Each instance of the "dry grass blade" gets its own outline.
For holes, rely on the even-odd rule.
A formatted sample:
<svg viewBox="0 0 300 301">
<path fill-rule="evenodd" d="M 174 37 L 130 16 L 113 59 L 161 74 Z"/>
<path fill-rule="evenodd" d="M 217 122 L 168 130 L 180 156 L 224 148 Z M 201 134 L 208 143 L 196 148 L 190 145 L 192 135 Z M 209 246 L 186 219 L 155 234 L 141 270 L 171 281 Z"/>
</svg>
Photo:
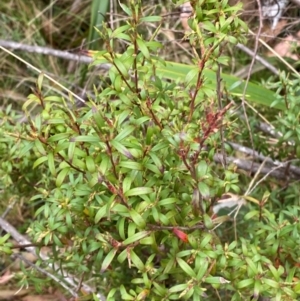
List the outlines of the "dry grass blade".
<svg viewBox="0 0 300 301">
<path fill-rule="evenodd" d="M 84 103 L 86 101 L 70 90 L 65 87 L 65 86 L 61 84 L 50 76 L 46 74 L 44 74 L 45 78 L 49 79 L 51 81 L 67 92 L 78 100 Z M 38 69 L 38 68 L 27 62 L 20 57 L 16 55 L 10 51 L 5 48 L 1 46 L 0 45 L 0 49 L 2 49 L 2 50 L 16 58 L 23 63 L 28 67 L 32 69 L 38 73 L 42 73 L 42 70 Z"/>
</svg>

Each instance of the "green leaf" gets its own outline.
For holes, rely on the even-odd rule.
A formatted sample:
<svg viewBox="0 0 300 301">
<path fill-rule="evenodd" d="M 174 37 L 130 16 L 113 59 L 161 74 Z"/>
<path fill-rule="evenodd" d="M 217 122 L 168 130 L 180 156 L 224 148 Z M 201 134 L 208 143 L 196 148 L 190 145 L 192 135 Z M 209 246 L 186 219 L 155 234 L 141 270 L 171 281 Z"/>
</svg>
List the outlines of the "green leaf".
<svg viewBox="0 0 300 301">
<path fill-rule="evenodd" d="M 116 67 L 120 73 L 121 74 L 125 76 L 127 76 L 128 72 L 127 69 L 123 63 L 120 59 L 116 57 L 115 59 L 114 57 L 114 63 Z"/>
<path fill-rule="evenodd" d="M 131 209 L 129 213 L 131 217 L 134 222 L 138 227 L 139 228 L 143 228 L 141 229 L 145 228 L 146 224 L 145 220 L 142 217 L 142 216 L 133 209 Z"/>
<path fill-rule="evenodd" d="M 169 259 L 167 263 L 163 272 L 165 274 L 169 273 L 173 268 L 174 268 L 176 259 L 173 257 Z"/>
<path fill-rule="evenodd" d="M 199 192 L 200 192 L 202 196 L 206 199 L 210 196 L 210 190 L 208 186 L 209 185 L 207 185 L 203 182 L 199 182 L 198 185 Z"/>
<path fill-rule="evenodd" d="M 128 30 L 129 28 L 130 30 L 130 25 L 126 24 L 128 25 L 119 26 L 114 30 L 111 36 L 111 38 L 121 38 L 118 36 L 121 32 L 122 33 Z"/>
<path fill-rule="evenodd" d="M 48 160 L 48 156 L 44 156 L 42 157 L 41 157 L 35 161 L 33 165 L 33 170 L 35 168 L 44 162 Z"/>
<path fill-rule="evenodd" d="M 256 279 L 258 280 L 255 280 L 254 286 L 254 290 L 253 293 L 255 296 L 259 296 L 259 295 L 263 288 L 260 280 Z"/>
<path fill-rule="evenodd" d="M 210 276 L 205 278 L 205 283 L 216 284 L 221 284 L 227 283 L 231 282 L 227 280 L 222 277 L 216 277 Z"/>
<path fill-rule="evenodd" d="M 158 167 L 152 164 L 146 164 L 143 166 L 149 170 L 150 170 L 154 173 L 158 175 L 161 175 L 161 171 L 157 168 Z"/>
<path fill-rule="evenodd" d="M 71 161 L 73 165 L 82 170 L 85 170 L 86 166 L 83 160 L 79 159 L 75 157 L 75 158 Z"/>
<path fill-rule="evenodd" d="M 139 271 L 143 271 L 145 267 L 142 261 L 137 255 L 132 248 L 130 251 L 130 257 L 133 263 L 138 269 Z"/>
<path fill-rule="evenodd" d="M 247 213 L 244 217 L 245 220 L 248 220 L 253 218 L 254 216 L 259 217 L 259 213 L 260 214 L 258 210 L 251 210 L 251 211 Z"/>
<path fill-rule="evenodd" d="M 170 205 L 175 203 L 179 203 L 179 200 L 176 198 L 168 198 L 161 200 L 157 203 L 161 206 L 165 206 Z"/>
<path fill-rule="evenodd" d="M 0 252 L 4 253 L 8 255 L 12 254 L 13 252 L 11 248 L 7 246 L 0 246 Z"/>
<path fill-rule="evenodd" d="M 272 265 L 268 265 L 268 267 L 270 270 L 272 274 L 275 279 L 275 280 L 279 282 L 280 276 L 280 274 L 278 270 Z"/>
<path fill-rule="evenodd" d="M 237 288 L 242 289 L 240 288 L 244 288 L 253 284 L 254 283 L 254 279 L 253 278 L 251 279 L 246 279 L 241 281 L 237 283 Z"/>
<path fill-rule="evenodd" d="M 46 123 L 51 124 L 65 124 L 65 119 L 63 118 L 52 118 L 46 121 L 48 122 Z"/>
<path fill-rule="evenodd" d="M 123 240 L 123 245 L 128 245 L 140 240 L 145 237 L 149 235 L 151 233 L 148 231 L 143 231 L 136 233 L 129 237 L 124 241 Z"/>
<path fill-rule="evenodd" d="M 246 95 L 246 100 L 259 104 L 261 104 L 270 107 L 276 97 L 276 94 L 262 85 L 249 82 L 247 86 Z M 161 64 L 157 65 L 156 69 L 159 75 L 165 78 L 177 81 L 179 80 L 184 81 L 187 73 L 195 67 L 191 65 L 189 65 L 167 61 L 164 66 Z M 216 84 L 216 75 L 214 71 L 207 69 L 205 69 L 203 73 L 206 80 L 205 82 L 205 86 L 210 89 L 215 90 Z M 232 86 L 235 82 L 239 82 L 240 79 L 231 75 L 221 74 L 222 81 L 226 87 Z M 230 91 L 233 95 L 237 95 L 242 96 L 245 85 L 245 81 L 242 81 L 241 84 Z M 280 109 L 286 109 L 282 103 L 277 105 L 276 103 L 275 108 Z"/>
<path fill-rule="evenodd" d="M 122 218 L 119 218 L 117 226 L 118 231 L 120 236 L 122 240 L 125 240 L 126 239 L 125 232 L 125 223 L 126 219 L 124 217 L 120 217 Z"/>
<path fill-rule="evenodd" d="M 121 141 L 133 132 L 135 128 L 134 126 L 126 126 L 114 139 L 114 141 L 118 141 L 119 143 Z"/>
<path fill-rule="evenodd" d="M 33 103 L 40 104 L 40 101 L 36 95 L 32 94 L 31 94 L 26 98 L 28 98 L 25 102 L 22 107 L 22 110 L 26 112 L 27 114 L 27 107 L 31 105 Z"/>
<path fill-rule="evenodd" d="M 131 175 L 128 175 L 128 177 L 127 175 L 123 181 L 122 185 L 123 193 L 125 193 L 130 189 L 133 179 Z"/>
<path fill-rule="evenodd" d="M 131 196 L 141 195 L 148 194 L 153 192 L 153 189 L 149 187 L 137 187 L 129 190 L 124 194 L 126 197 Z"/>
<path fill-rule="evenodd" d="M 135 300 L 137 301 L 137 299 L 126 292 L 126 290 L 124 286 L 122 284 L 120 287 L 120 291 L 122 300 Z M 136 295 L 135 293 L 134 295 Z M 131 291 L 132 293 L 132 290 Z"/>
<path fill-rule="evenodd" d="M 108 0 L 92 0 L 91 4 L 90 15 L 90 19 L 89 34 L 87 43 L 88 43 L 90 49 L 97 49 L 99 46 L 99 34 L 95 29 L 95 27 L 102 27 L 102 22 L 105 22 L 105 17 L 106 15 L 109 11 L 109 5 L 110 1 Z"/>
<path fill-rule="evenodd" d="M 48 155 L 48 164 L 49 170 L 52 175 L 53 176 L 55 177 L 57 173 L 56 170 L 55 165 L 54 156 L 53 152 L 49 152 Z"/>
<path fill-rule="evenodd" d="M 88 136 L 78 136 L 74 138 L 73 137 L 74 141 L 79 142 L 99 142 L 101 141 L 99 137 L 90 135 Z"/>
<path fill-rule="evenodd" d="M 194 67 L 194 68 L 189 71 L 186 76 L 184 81 L 188 86 L 192 81 L 195 82 L 196 78 L 199 73 L 199 68 Z"/>
<path fill-rule="evenodd" d="M 115 140 L 113 140 L 112 139 L 111 144 L 118 152 L 122 154 L 129 159 L 133 159 L 133 156 L 128 149 L 119 142 Z"/>
<path fill-rule="evenodd" d="M 65 139 L 69 139 L 70 135 L 70 133 L 59 133 L 61 134 L 56 134 L 50 137 L 50 139 L 49 137 L 47 141 L 49 142 L 53 142 L 60 141 Z"/>
<path fill-rule="evenodd" d="M 117 126 L 120 127 L 121 127 L 124 121 L 130 117 L 131 113 L 131 111 L 129 110 L 123 110 L 120 114 L 119 116 L 118 114 Z"/>
<path fill-rule="evenodd" d="M 253 273 L 253 275 L 256 275 L 258 273 L 257 268 L 253 261 L 249 258 L 245 258 L 246 261 L 248 265 L 251 269 Z"/>
<path fill-rule="evenodd" d="M 127 249 L 125 249 L 118 255 L 117 260 L 121 263 L 125 261 L 128 255 L 127 253 Z"/>
<path fill-rule="evenodd" d="M 68 151 L 68 157 L 69 161 L 70 161 L 72 162 L 75 150 L 76 144 L 75 142 L 69 142 Z"/>
<path fill-rule="evenodd" d="M 185 290 L 188 286 L 189 285 L 185 283 L 183 284 L 176 285 L 172 287 L 169 289 L 169 293 L 173 293 L 178 292 Z"/>
<path fill-rule="evenodd" d="M 129 169 L 142 171 L 143 169 L 143 165 L 141 163 L 129 161 L 121 161 L 119 164 L 120 167 L 128 168 Z"/>
<path fill-rule="evenodd" d="M 94 187 L 98 182 L 99 184 L 98 177 L 98 176 L 94 174 L 90 179 L 88 183 L 89 187 Z"/>
<path fill-rule="evenodd" d="M 124 4 L 119 1 L 118 2 L 121 8 L 128 16 L 132 16 L 132 13 L 130 9 Z"/>
<path fill-rule="evenodd" d="M 119 249 L 112 249 L 106 256 L 103 261 L 102 265 L 101 266 L 101 273 L 103 273 L 109 266 L 113 260 L 118 250 Z"/>
<path fill-rule="evenodd" d="M 216 27 L 215 26 L 212 22 L 208 21 L 204 21 L 202 24 L 203 28 L 207 30 L 212 33 L 217 33 Z"/>
<path fill-rule="evenodd" d="M 196 274 L 193 270 L 184 260 L 179 257 L 177 257 L 176 260 L 179 265 L 184 272 L 189 276 L 193 278 L 196 278 Z"/>
<path fill-rule="evenodd" d="M 35 144 L 36 143 L 32 142 L 25 141 L 20 150 L 19 155 L 18 153 L 18 158 L 21 158 L 31 150 Z M 44 150 L 41 152 L 40 153 L 44 155 L 46 154 Z M 38 139 L 37 141 L 39 141 L 41 143 Z"/>
<path fill-rule="evenodd" d="M 5 236 L 0 237 L 0 245 L 2 245 L 10 238 L 10 234 L 8 233 L 4 235 Z"/>
<path fill-rule="evenodd" d="M 117 291 L 117 288 L 114 288 L 110 290 L 107 296 L 107 300 L 110 301 L 111 300 L 115 300 L 114 296 Z M 95 297 L 94 300 L 96 300 Z"/>
<path fill-rule="evenodd" d="M 300 282 L 298 283 L 294 286 L 293 291 L 299 295 L 300 293 Z"/>
<path fill-rule="evenodd" d="M 51 102 L 49 101 L 53 102 L 63 103 L 63 98 L 60 96 L 51 95 L 46 97 L 45 96 L 44 101 L 49 102 Z"/>
<path fill-rule="evenodd" d="M 69 145 L 69 141 L 68 141 L 64 140 L 66 141 L 60 142 L 57 143 L 55 148 L 54 150 L 54 154 L 62 151 L 63 150 L 68 149 Z"/>
<path fill-rule="evenodd" d="M 228 247 L 228 251 L 231 251 L 235 249 L 237 245 L 237 241 L 235 239 L 233 242 L 232 241 Z"/>
<path fill-rule="evenodd" d="M 103 154 L 101 157 L 101 159 L 102 159 L 99 167 L 99 171 L 100 171 L 102 175 L 104 175 L 109 167 L 110 163 L 110 158 L 106 155 Z"/>
<path fill-rule="evenodd" d="M 197 176 L 201 178 L 205 176 L 207 174 L 208 170 L 208 166 L 206 162 L 207 161 L 201 160 L 197 166 Z"/>
<path fill-rule="evenodd" d="M 42 86 L 44 75 L 44 74 L 45 73 L 41 72 L 38 77 L 37 84 L 37 86 L 40 92 L 42 90 Z"/>
<path fill-rule="evenodd" d="M 136 41 L 140 50 L 143 54 L 146 57 L 144 58 L 150 59 L 150 54 L 148 49 L 146 45 L 143 40 L 142 40 L 139 38 L 137 38 Z"/>
<path fill-rule="evenodd" d="M 114 82 L 114 87 L 116 91 L 121 93 L 122 91 L 123 81 L 122 76 L 118 74 L 119 75 L 116 75 Z"/>
<path fill-rule="evenodd" d="M 211 218 L 208 214 L 204 214 L 203 217 L 204 224 L 207 229 L 210 230 L 214 227 L 214 224 Z"/>
<path fill-rule="evenodd" d="M 201 264 L 198 265 L 200 266 L 198 271 L 197 274 L 196 278 L 198 281 L 202 279 L 206 273 L 208 268 L 208 260 L 205 259 L 207 258 L 201 258 L 199 259 Z"/>
<path fill-rule="evenodd" d="M 64 180 L 68 173 L 69 173 L 70 169 L 69 167 L 65 167 L 67 168 L 63 168 L 59 173 L 56 179 L 56 186 L 59 187 L 61 186 Z"/>
<path fill-rule="evenodd" d="M 147 116 L 143 116 L 134 121 L 134 124 L 137 126 L 139 126 L 148 121 L 152 119 L 151 118 Z"/>
<path fill-rule="evenodd" d="M 97 224 L 106 214 L 107 210 L 106 206 L 102 206 L 104 207 L 101 207 L 101 209 L 97 211 L 97 212 L 94 219 L 95 224 Z"/>
<path fill-rule="evenodd" d="M 145 16 L 147 17 L 143 17 L 138 20 L 141 22 L 159 22 L 163 19 L 162 18 L 161 16 Z"/>
<path fill-rule="evenodd" d="M 88 171 L 92 173 L 96 171 L 96 166 L 94 160 L 91 156 L 87 156 L 86 159 L 86 166 Z"/>
<path fill-rule="evenodd" d="M 202 239 L 201 237 L 200 249 L 204 249 L 208 243 L 212 240 L 212 235 L 208 233 L 205 233 L 204 231 L 203 235 Z"/>
<path fill-rule="evenodd" d="M 101 113 L 101 112 L 98 111 L 98 108 L 94 107 L 92 108 L 93 116 L 93 120 L 94 120 L 96 124 L 98 129 L 101 131 L 102 129 L 105 125 L 105 121 Z"/>
<path fill-rule="evenodd" d="M 153 245 L 154 241 L 153 242 L 153 237 L 151 236 L 144 238 L 140 240 L 140 244 L 145 245 Z"/>
</svg>

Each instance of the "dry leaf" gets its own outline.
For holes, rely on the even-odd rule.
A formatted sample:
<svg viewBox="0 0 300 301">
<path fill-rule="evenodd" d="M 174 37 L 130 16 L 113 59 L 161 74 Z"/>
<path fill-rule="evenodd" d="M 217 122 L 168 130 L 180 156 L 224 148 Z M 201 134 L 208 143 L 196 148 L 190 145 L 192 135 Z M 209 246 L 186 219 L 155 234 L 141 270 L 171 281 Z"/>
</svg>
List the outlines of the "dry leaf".
<svg viewBox="0 0 300 301">
<path fill-rule="evenodd" d="M 284 40 L 274 46 L 273 49 L 282 57 L 286 57 L 291 58 L 295 60 L 299 60 L 299 56 L 292 51 L 298 47 L 299 47 L 300 44 L 299 39 L 291 35 L 290 35 L 286 37 L 285 36 Z M 272 53 L 268 53 L 269 56 L 272 56 Z M 299 36 L 299 33 L 296 35 Z"/>
<path fill-rule="evenodd" d="M 16 300 L 17 297 L 21 297 L 26 295 L 29 291 L 24 289 L 25 290 L 19 290 L 17 293 L 16 290 L 0 290 L 0 300 Z M 29 299 L 27 300 L 29 301 Z"/>
<path fill-rule="evenodd" d="M 227 194 L 223 194 L 222 196 L 213 207 L 213 210 L 214 214 L 217 214 L 221 209 L 226 208 L 232 208 L 238 206 L 246 205 L 246 203 L 247 203 L 243 197 L 230 193 L 225 193 Z"/>
<path fill-rule="evenodd" d="M 8 281 L 14 277 L 14 274 L 12 273 L 8 270 L 0 277 L 0 284 L 6 284 Z"/>
</svg>

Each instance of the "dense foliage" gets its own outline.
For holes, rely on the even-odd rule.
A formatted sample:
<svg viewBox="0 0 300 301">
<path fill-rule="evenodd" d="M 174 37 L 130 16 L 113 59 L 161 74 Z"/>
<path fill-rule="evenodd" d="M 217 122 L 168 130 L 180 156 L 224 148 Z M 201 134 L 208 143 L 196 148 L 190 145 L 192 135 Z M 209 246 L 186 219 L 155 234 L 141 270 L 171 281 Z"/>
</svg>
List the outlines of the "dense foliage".
<svg viewBox="0 0 300 301">
<path fill-rule="evenodd" d="M 299 293 L 299 197 L 296 184 L 287 183 L 283 190 L 279 182 L 262 184 L 249 197 L 244 187 L 252 187 L 251 180 L 238 172 L 233 164 L 226 164 L 224 150 L 231 151 L 224 141 L 235 138 L 246 143 L 251 133 L 239 127 L 235 111 L 240 101 L 239 96 L 222 86 L 220 68 L 227 60 L 223 53 L 227 46 L 243 41 L 247 28 L 238 16 L 240 6 L 229 6 L 226 0 L 190 2 L 195 13 L 188 21 L 191 31 L 185 35 L 194 50 L 193 66 L 183 80 L 168 80 L 163 72 L 166 63 L 160 56 L 162 45 L 156 39 L 158 30 L 150 34 L 143 29 L 151 23 L 156 28 L 162 20 L 160 16 L 146 16 L 140 3 L 130 1 L 127 5 L 118 3 L 128 19 L 114 31 L 104 24 L 99 34 L 105 45 L 105 50 L 89 52 L 95 61 L 90 68 L 101 68 L 101 64 L 110 64 L 110 70 L 100 75 L 100 88 L 95 86 L 94 93 L 80 108 L 71 94 L 68 99 L 54 93 L 44 93 L 44 73 L 40 74 L 33 92 L 22 106 L 27 120 L 21 125 L 9 106 L 1 116 L 1 123 L 5 126 L 1 131 L 1 187 L 9 197 L 18 194 L 30 196 L 36 219 L 31 222 L 27 232 L 37 244 L 50 246 L 52 250 L 50 262 L 70 273 L 81 276 L 82 281 L 93 281 L 95 288 L 110 300 L 200 300 L 204 299 L 235 300 L 257 299 L 261 296 L 282 300 L 296 300 Z M 275 149 L 277 159 L 296 159 L 299 153 L 298 106 L 296 81 L 291 81 L 283 73 L 278 83 L 267 83 L 270 87 L 279 89 L 273 105 L 287 106 L 274 123 L 283 135 L 274 146 L 265 145 L 265 154 Z M 225 199 L 228 195 L 249 204 L 246 209 L 241 209 L 240 223 L 233 223 L 228 215 L 216 216 L 214 209 L 218 200 Z M 211 85 L 205 72 L 208 68 L 216 73 L 215 85 Z M 121 40 L 126 41 L 126 47 L 121 54 L 116 52 L 114 45 Z M 24 285 L 32 280 L 30 274 L 22 279 Z M 215 164 L 215 156 L 220 156 L 222 164 Z M 287 94 L 281 93 L 283 84 Z M 27 188 L 34 185 L 34 193 Z M 287 202 L 280 201 L 285 194 Z M 3 242 L 3 252 L 8 248 Z"/>
</svg>

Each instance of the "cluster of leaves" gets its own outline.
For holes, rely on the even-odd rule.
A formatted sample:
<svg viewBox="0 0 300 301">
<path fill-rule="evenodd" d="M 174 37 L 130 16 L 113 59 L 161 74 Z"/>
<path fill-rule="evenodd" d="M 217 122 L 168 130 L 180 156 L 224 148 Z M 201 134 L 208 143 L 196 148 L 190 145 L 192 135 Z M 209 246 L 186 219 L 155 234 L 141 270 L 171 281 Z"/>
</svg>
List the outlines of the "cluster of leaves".
<svg viewBox="0 0 300 301">
<path fill-rule="evenodd" d="M 242 35 L 245 24 L 236 16 L 240 7 L 228 5 L 226 0 L 220 1 L 191 1 L 195 14 L 189 21 L 191 30 L 188 36 L 195 51 L 195 65 L 187 74 L 184 82 L 166 80 L 163 73 L 157 71 L 166 64 L 159 56 L 161 44 L 156 41 L 156 32 L 146 41 L 142 35 L 143 24 L 161 22 L 160 16 L 143 16 L 140 3 L 129 1 L 129 5 L 119 4 L 128 17 L 126 24 L 113 31 L 104 25 L 100 33 L 107 50 L 94 52 L 94 65 L 108 62 L 112 66 L 104 79 L 106 86 L 99 90 L 95 89 L 95 99 L 90 99 L 83 108 L 77 108 L 71 96 L 68 102 L 60 96 L 43 96 L 43 74 L 38 79 L 36 89 L 23 106 L 28 118 L 26 130 L 16 129 L 23 135 L 16 138 L 23 143 L 18 146 L 18 158 L 37 157 L 33 165 L 34 171 L 48 171 L 35 185 L 38 192 L 31 200 L 43 202 L 36 212 L 37 220 L 31 225 L 29 232 L 36 242 L 53 246 L 53 256 L 51 260 L 70 272 L 82 275 L 83 280 L 92 278 L 109 300 L 177 300 L 181 298 L 186 300 L 222 297 L 230 293 L 230 300 L 239 300 L 263 294 L 277 298 L 296 299 L 299 289 L 294 280 L 299 278 L 297 266 L 299 236 L 298 207 L 288 208 L 278 216 L 265 209 L 266 197 L 259 201 L 259 210 L 252 210 L 246 216 L 248 236 L 238 240 L 229 240 L 213 230 L 222 219 L 212 217 L 213 201 L 227 192 L 239 193 L 238 176 L 231 167 L 217 167 L 213 162 L 214 155 L 219 151 L 221 143 L 218 132 L 226 123 L 226 114 L 233 103 L 220 107 L 215 87 L 205 84 L 208 80 L 204 71 L 208 68 L 218 70 L 218 64 L 227 62 L 221 53 L 225 43 L 235 43 Z M 114 52 L 114 41 L 124 39 L 129 45 L 121 55 Z M 40 106 L 40 112 L 30 117 L 30 107 Z"/>
<path fill-rule="evenodd" d="M 22 113 L 13 110 L 11 105 L 8 105 L 5 110 L 0 111 L 0 155 L 1 159 L 0 163 L 0 189 L 3 194 L 3 199 L 8 200 L 10 204 L 19 201 L 24 197 L 29 198 L 33 196 L 35 192 L 32 188 L 42 177 L 43 172 L 46 176 L 46 169 L 37 171 L 32 169 L 32 163 L 37 157 L 38 153 L 28 151 L 32 148 L 28 140 L 28 135 L 23 131 L 23 127 L 20 121 L 24 117 Z M 3 210 L 7 208 L 8 203 L 0 203 Z"/>
</svg>

